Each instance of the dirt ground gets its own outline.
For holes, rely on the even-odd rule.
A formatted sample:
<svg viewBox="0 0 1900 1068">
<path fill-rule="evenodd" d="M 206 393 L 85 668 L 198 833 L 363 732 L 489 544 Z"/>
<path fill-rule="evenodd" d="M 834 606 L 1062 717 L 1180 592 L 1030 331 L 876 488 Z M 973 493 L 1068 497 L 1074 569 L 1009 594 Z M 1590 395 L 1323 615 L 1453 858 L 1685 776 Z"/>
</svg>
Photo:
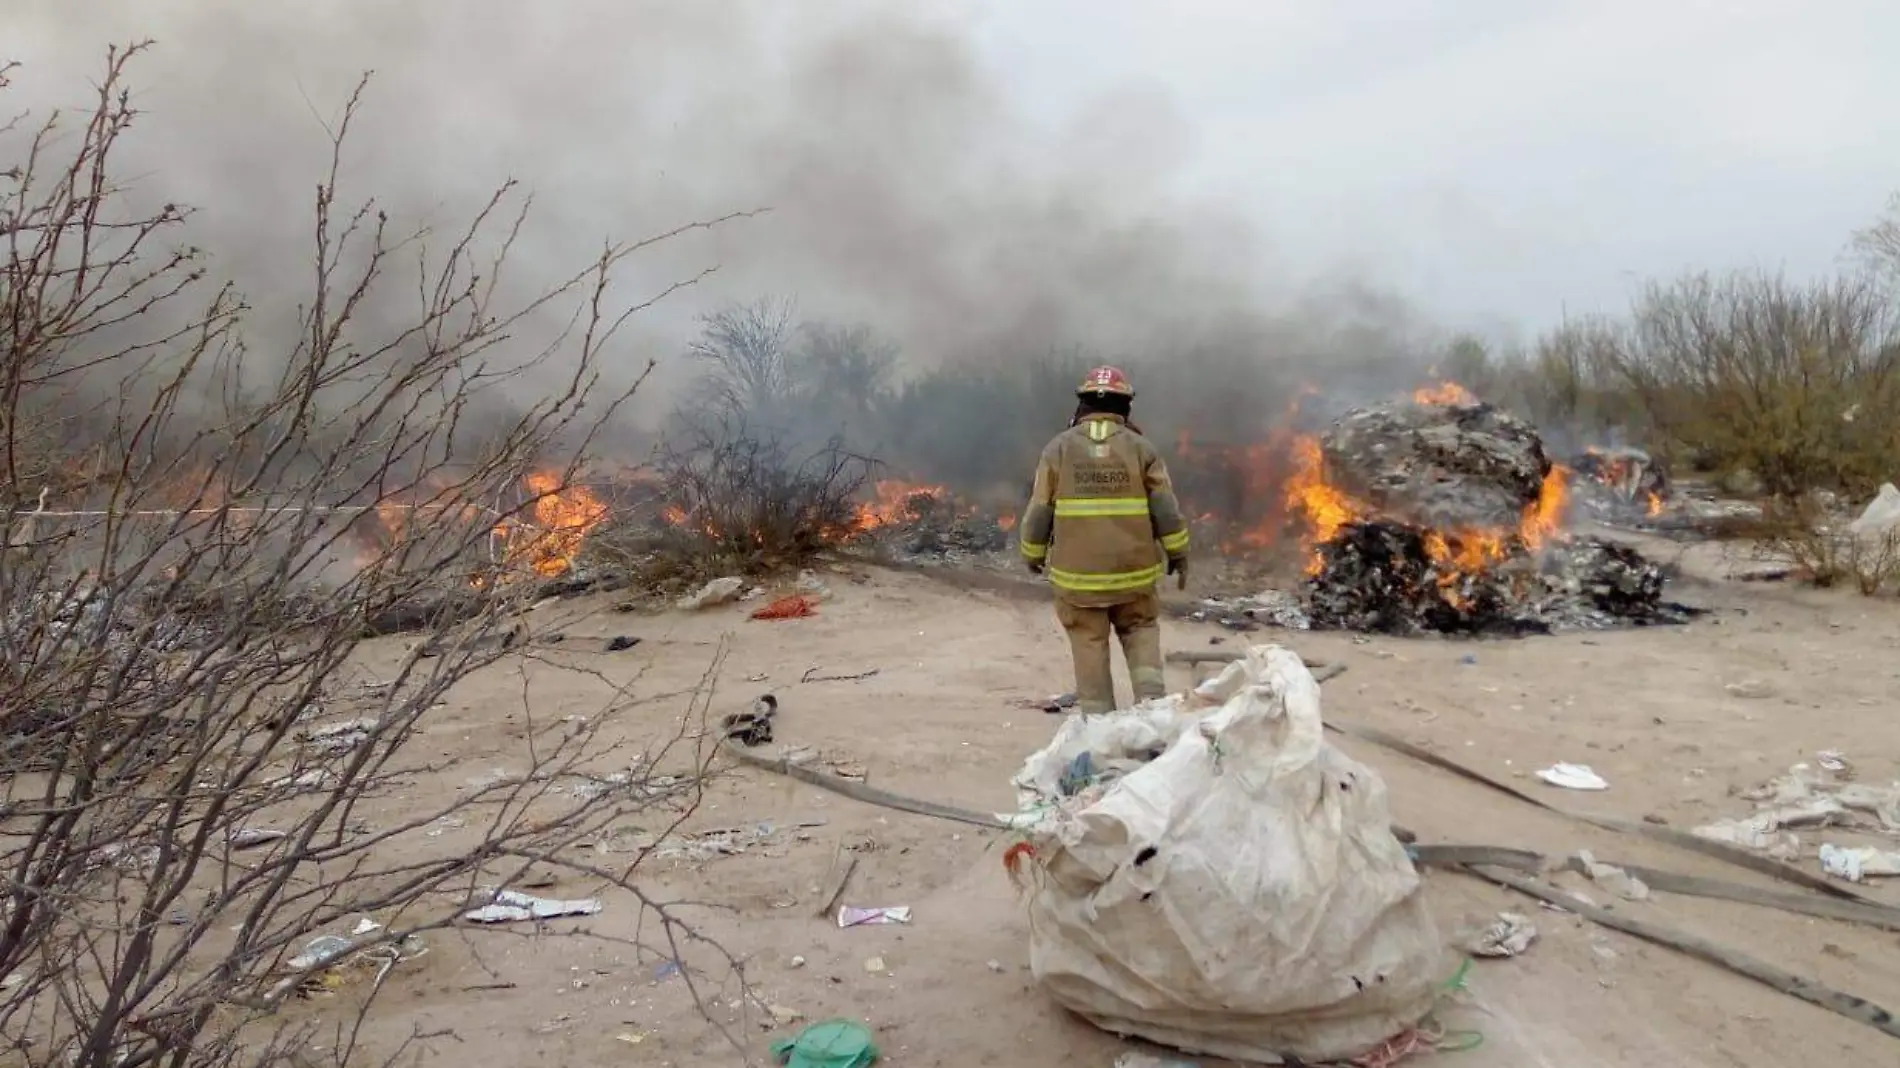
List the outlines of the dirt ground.
<svg viewBox="0 0 1900 1068">
<path fill-rule="evenodd" d="M 1031 982 L 1023 914 L 1001 865 L 998 833 L 874 808 L 762 772 L 738 769 L 722 779 L 692 827 L 769 827 L 772 833 L 742 853 L 698 862 L 650 862 L 647 894 L 676 901 L 705 934 L 744 961 L 744 976 L 784 1021 L 741 1006 L 736 977 L 694 948 L 684 976 L 658 952 L 650 921 L 627 893 L 607 893 L 601 914 L 524 929 L 437 936 L 432 952 L 391 974 L 366 1041 L 380 1053 L 416 1032 L 429 1055 L 479 1068 L 550 1064 L 730 1065 L 744 1063 L 727 1034 L 763 1064 L 768 1041 L 806 1022 L 844 1015 L 866 1023 L 892 1066 L 1107 1066 L 1133 1044 L 1100 1032 L 1057 1009 Z M 1867 783 L 1900 779 L 1900 729 L 1894 725 L 1900 602 L 1726 580 L 1715 548 L 1661 549 L 1686 570 L 1671 594 L 1716 611 L 1690 626 L 1489 642 L 1391 639 L 1269 631 L 1238 637 L 1204 625 L 1167 624 L 1168 649 L 1276 641 L 1350 669 L 1324 687 L 1327 712 L 1386 729 L 1572 808 L 1683 826 L 1749 809 L 1730 794 L 1829 748 L 1846 753 Z M 804 745 L 864 765 L 874 786 L 988 812 L 1011 808 L 1010 774 L 1049 737 L 1057 718 L 1016 704 L 1069 688 L 1066 646 L 1037 587 L 870 569 L 827 576 L 835 594 L 814 619 L 750 622 L 742 605 L 641 617 L 611 612 L 612 597 L 572 599 L 539 608 L 535 624 L 570 636 L 548 662 L 506 661 L 460 686 L 418 743 L 454 764 L 430 790 L 444 791 L 524 760 L 518 724 L 525 690 L 536 718 L 600 714 L 612 681 L 651 695 L 683 690 L 700 678 L 723 634 L 732 638 L 711 711 L 738 711 L 764 690 L 781 700 L 777 745 Z M 1714 967 L 1549 910 L 1467 877 L 1427 872 L 1427 893 L 1448 938 L 1512 909 L 1533 916 L 1542 937 L 1520 958 L 1478 962 L 1450 1024 L 1483 1033 L 1481 1047 L 1441 1058 L 1464 1068 L 1868 1064 L 1892 1061 L 1892 1039 Z M 1668 847 L 1592 829 L 1377 748 L 1346 746 L 1387 778 L 1394 818 L 1428 840 L 1515 846 L 1744 880 L 1752 876 Z M 1900 1004 L 1900 935 L 1756 908 L 1661 895 L 1624 906 L 1890 1007 Z M 845 904 L 912 907 L 911 925 L 842 929 L 814 915 L 836 858 L 848 849 L 860 859 Z M 675 730 L 684 698 L 621 709 L 608 729 L 628 741 Z M 1531 773 L 1559 760 L 1590 764 L 1612 784 L 1603 794 L 1571 793 L 1540 785 Z M 385 640 L 364 661 L 371 673 L 400 657 L 402 641 Z M 625 632 L 645 639 L 634 650 L 600 654 L 598 639 Z M 578 876 L 537 893 L 574 898 L 596 890 Z M 861 681 L 799 683 L 809 668 L 824 674 L 878 673 Z M 1725 686 L 1759 679 L 1769 697 L 1735 697 Z"/>
</svg>

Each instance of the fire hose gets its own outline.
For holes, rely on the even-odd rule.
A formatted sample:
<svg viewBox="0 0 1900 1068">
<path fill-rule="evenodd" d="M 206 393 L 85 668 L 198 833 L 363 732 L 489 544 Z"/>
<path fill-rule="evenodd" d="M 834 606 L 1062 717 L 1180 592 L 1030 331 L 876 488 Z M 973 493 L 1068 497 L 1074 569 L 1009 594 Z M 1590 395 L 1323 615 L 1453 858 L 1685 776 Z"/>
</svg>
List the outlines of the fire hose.
<svg viewBox="0 0 1900 1068">
<path fill-rule="evenodd" d="M 1693 934 L 1598 907 L 1536 877 L 1561 870 L 1583 870 L 1580 858 L 1554 859 L 1533 851 L 1492 846 L 1446 843 L 1417 844 L 1412 833 L 1395 825 L 1394 831 L 1417 864 L 1469 875 L 1518 892 L 1607 927 L 1721 967 L 1791 996 L 1900 1039 L 1900 1023 L 1888 1009 Z M 1377 729 L 1329 720 L 1327 728 L 1400 752 L 1549 810 L 1613 831 L 1637 833 L 1826 893 L 1829 897 L 1773 891 L 1745 884 L 1630 865 L 1615 864 L 1656 891 L 1753 905 L 1900 932 L 1900 910 L 1831 884 L 1784 864 L 1667 828 L 1569 812 Z M 721 748 L 739 762 L 877 807 L 995 830 L 1010 828 L 994 815 L 892 792 L 781 758 L 752 753 L 728 737 Z M 1345 666 L 1311 663 L 1317 682 L 1339 675 Z M 1195 653 L 1191 662 L 1214 662 L 1236 659 L 1238 654 Z M 1172 662 L 1189 661 L 1189 656 L 1170 655 Z"/>
</svg>

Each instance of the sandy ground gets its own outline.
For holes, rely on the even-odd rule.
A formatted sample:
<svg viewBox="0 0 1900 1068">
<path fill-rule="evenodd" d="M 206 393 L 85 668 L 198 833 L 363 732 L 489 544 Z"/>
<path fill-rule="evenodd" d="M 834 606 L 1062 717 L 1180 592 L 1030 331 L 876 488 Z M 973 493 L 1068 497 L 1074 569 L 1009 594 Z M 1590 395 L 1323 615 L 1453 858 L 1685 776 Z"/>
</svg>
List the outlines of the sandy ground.
<svg viewBox="0 0 1900 1068">
<path fill-rule="evenodd" d="M 431 1056 L 478 1068 L 537 1064 L 737 1065 L 795 1027 L 788 1015 L 856 1018 L 871 1026 L 890 1066 L 1107 1066 L 1132 1045 L 1069 1017 L 1038 991 L 1027 970 L 1026 924 L 1000 863 L 999 834 L 866 806 L 754 770 L 732 772 L 712 792 L 693 827 L 771 826 L 772 834 L 743 853 L 695 863 L 654 861 L 645 884 L 742 961 L 746 978 L 789 1022 L 743 1011 L 731 973 L 691 962 L 681 977 L 657 951 L 649 917 L 623 892 L 606 894 L 603 913 L 522 930 L 439 935 L 430 954 L 391 974 L 366 1041 L 386 1053 L 412 1032 Z M 1717 610 L 1688 627 L 1468 643 L 1263 631 L 1243 639 L 1209 626 L 1169 624 L 1171 650 L 1276 640 L 1350 671 L 1324 688 L 1328 712 L 1393 732 L 1577 809 L 1687 826 L 1749 807 L 1728 796 L 1820 751 L 1843 750 L 1869 783 L 1900 779 L 1900 729 L 1894 725 L 1900 602 L 1720 581 L 1714 550 L 1697 549 L 1671 592 Z M 1008 779 L 1056 718 L 1015 704 L 1068 688 L 1066 646 L 1034 586 L 1008 593 L 938 576 L 871 571 L 828 576 L 836 594 L 814 619 L 753 623 L 744 606 L 645 617 L 613 613 L 610 597 L 570 600 L 539 609 L 536 625 L 570 637 L 550 663 L 504 662 L 465 682 L 417 743 L 453 762 L 436 791 L 521 763 L 523 684 L 536 719 L 601 714 L 609 682 L 657 695 L 691 687 L 724 634 L 732 636 L 712 711 L 743 709 L 759 691 L 782 702 L 777 743 L 809 746 L 865 767 L 876 786 L 987 811 L 1011 807 Z M 1523 957 L 1479 963 L 1452 1023 L 1484 1034 L 1482 1047 L 1445 1058 L 1467 1068 L 1891 1063 L 1891 1038 L 1699 962 L 1529 903 L 1465 876 L 1427 873 L 1427 892 L 1447 937 L 1511 908 L 1534 916 L 1543 936 Z M 1363 744 L 1347 747 L 1386 776 L 1395 818 L 1427 840 L 1518 846 L 1745 880 L 1749 875 L 1655 844 L 1590 829 L 1441 772 Z M 1743 906 L 1661 895 L 1630 907 L 1888 1006 L 1900 1005 L 1900 936 Z M 836 858 L 848 849 L 860 860 L 843 900 L 856 906 L 910 905 L 911 925 L 842 929 L 814 915 Z M 628 741 L 674 731 L 684 698 L 637 705 L 615 714 L 608 731 Z M 1558 760 L 1592 764 L 1612 784 L 1600 795 L 1558 792 L 1530 774 Z M 378 644 L 364 664 L 372 673 L 402 655 L 397 640 Z M 809 668 L 822 674 L 878 673 L 865 681 L 799 683 Z M 593 893 L 582 877 L 539 891 L 559 898 Z M 632 650 L 595 652 L 604 636 L 637 634 Z M 1773 692 L 1741 699 L 1724 688 L 1759 679 Z"/>
</svg>

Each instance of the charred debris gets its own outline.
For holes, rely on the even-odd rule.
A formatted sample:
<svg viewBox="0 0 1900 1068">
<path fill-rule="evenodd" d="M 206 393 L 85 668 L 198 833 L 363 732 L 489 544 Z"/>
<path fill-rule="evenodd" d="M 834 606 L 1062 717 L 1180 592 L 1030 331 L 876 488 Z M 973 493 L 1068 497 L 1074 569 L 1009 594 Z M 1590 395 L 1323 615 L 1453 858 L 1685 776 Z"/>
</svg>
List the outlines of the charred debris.
<svg viewBox="0 0 1900 1068">
<path fill-rule="evenodd" d="M 1636 450 L 1586 453 L 1589 465 L 1554 464 L 1534 427 L 1488 403 L 1406 403 L 1356 409 L 1340 417 L 1318 441 L 1319 469 L 1305 507 L 1313 535 L 1304 580 L 1297 594 L 1271 590 L 1261 596 L 1203 601 L 1191 614 L 1241 630 L 1264 625 L 1402 635 L 1427 634 L 1499 637 L 1686 622 L 1700 611 L 1665 599 L 1666 570 L 1631 547 L 1564 529 L 1564 514 L 1580 499 L 1597 515 L 1647 515 L 1669 490 L 1665 474 Z"/>
</svg>

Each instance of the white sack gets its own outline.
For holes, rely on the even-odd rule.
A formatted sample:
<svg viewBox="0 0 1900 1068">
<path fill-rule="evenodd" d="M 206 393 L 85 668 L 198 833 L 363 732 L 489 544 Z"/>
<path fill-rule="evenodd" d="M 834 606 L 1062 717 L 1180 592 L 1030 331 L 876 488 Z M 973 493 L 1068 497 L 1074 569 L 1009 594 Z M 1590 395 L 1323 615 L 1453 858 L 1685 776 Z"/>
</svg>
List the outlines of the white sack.
<svg viewBox="0 0 1900 1068">
<path fill-rule="evenodd" d="M 1032 972 L 1058 1002 L 1103 1028 L 1195 1052 L 1246 1060 L 1269 1060 L 1289 1054 L 1311 1062 L 1354 1056 L 1420 1021 L 1432 1008 L 1449 963 L 1412 863 L 1391 831 L 1384 784 L 1376 773 L 1333 748 L 1323 737 L 1318 686 L 1295 653 L 1277 646 L 1260 646 L 1193 693 L 1152 701 L 1126 713 L 1070 718 L 1049 746 L 1029 758 L 1017 777 L 1023 826 L 1041 867 L 1029 900 Z M 1085 751 L 1092 769 L 1110 779 L 1065 798 L 1059 786 Z"/>
</svg>

